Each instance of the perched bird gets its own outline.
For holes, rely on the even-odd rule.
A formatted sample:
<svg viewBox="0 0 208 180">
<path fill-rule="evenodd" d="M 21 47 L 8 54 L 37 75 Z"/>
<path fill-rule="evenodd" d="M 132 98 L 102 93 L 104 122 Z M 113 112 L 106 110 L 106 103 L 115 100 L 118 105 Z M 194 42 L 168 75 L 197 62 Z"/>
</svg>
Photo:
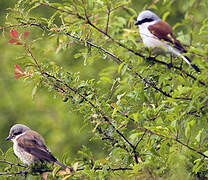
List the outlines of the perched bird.
<svg viewBox="0 0 208 180">
<path fill-rule="evenodd" d="M 200 72 L 200 70 L 196 65 L 192 64 L 191 63 L 190 59 L 186 56 L 182 55 L 182 54 L 187 52 L 185 48 L 182 45 L 176 38 L 173 33 L 171 26 L 167 23 L 161 20 L 156 14 L 149 10 L 142 11 L 139 15 L 135 24 L 139 27 L 139 32 L 145 46 L 149 48 L 159 48 L 166 52 L 171 54 L 177 56 L 181 57 L 184 61 L 190 65 L 198 72 Z"/>
<path fill-rule="evenodd" d="M 20 124 L 16 124 L 10 128 L 9 136 L 5 139 L 8 140 L 12 140 L 14 144 L 13 143 L 13 148 L 14 152 L 19 159 L 25 164 L 30 165 L 36 162 L 45 162 L 43 161 L 49 162 L 53 162 L 59 165 L 65 169 L 68 167 L 66 166 L 60 162 L 54 157 L 46 146 L 43 137 L 35 131 L 32 130 L 28 127 L 24 125 Z"/>
</svg>

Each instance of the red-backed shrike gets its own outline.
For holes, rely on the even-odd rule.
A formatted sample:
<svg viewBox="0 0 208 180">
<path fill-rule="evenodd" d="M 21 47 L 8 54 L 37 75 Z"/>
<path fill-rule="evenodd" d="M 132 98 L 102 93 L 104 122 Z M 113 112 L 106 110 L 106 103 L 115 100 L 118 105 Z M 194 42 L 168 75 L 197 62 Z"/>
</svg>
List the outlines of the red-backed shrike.
<svg viewBox="0 0 208 180">
<path fill-rule="evenodd" d="M 164 51 L 173 55 L 175 55 L 181 57 L 184 61 L 190 65 L 198 72 L 200 72 L 200 70 L 196 65 L 192 64 L 189 58 L 183 55 L 182 54 L 187 52 L 180 42 L 177 40 L 173 33 L 171 26 L 167 23 L 163 21 L 154 13 L 149 10 L 142 11 L 139 15 L 135 24 L 139 27 L 139 32 L 145 46 L 149 48 L 160 48 Z"/>
<path fill-rule="evenodd" d="M 13 149 L 16 156 L 25 164 L 30 165 L 36 162 L 45 162 L 43 161 L 49 162 L 53 162 L 59 165 L 65 169 L 68 167 L 66 166 L 60 162 L 54 157 L 46 146 L 43 137 L 35 131 L 32 130 L 26 126 L 21 124 L 16 124 L 10 129 L 9 136 L 5 139 L 8 140 L 12 140 L 14 144 L 13 145 Z"/>
</svg>

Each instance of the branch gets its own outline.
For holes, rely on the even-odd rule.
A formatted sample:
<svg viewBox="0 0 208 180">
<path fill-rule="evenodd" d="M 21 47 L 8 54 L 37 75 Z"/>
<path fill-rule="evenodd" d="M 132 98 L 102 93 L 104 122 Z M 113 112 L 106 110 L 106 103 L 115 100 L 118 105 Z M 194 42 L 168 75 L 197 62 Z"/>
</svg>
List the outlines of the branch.
<svg viewBox="0 0 208 180">
<path fill-rule="evenodd" d="M 18 163 L 14 164 L 16 163 L 12 163 L 8 161 L 4 160 L 0 160 L 0 163 L 5 163 L 10 165 L 10 167 L 16 166 L 23 167 L 28 167 L 26 166 Z"/>
<path fill-rule="evenodd" d="M 109 23 L 111 11 L 109 5 L 107 8 L 107 19 L 105 32 L 108 33 Z"/>
<path fill-rule="evenodd" d="M 147 133 L 147 129 L 146 128 L 144 132 L 138 141 L 135 146 L 135 149 L 133 150 L 137 150 L 136 149 L 139 144 L 143 139 L 146 133 Z"/>
<path fill-rule="evenodd" d="M 16 172 L 10 172 L 12 173 L 8 172 L 0 172 L 0 176 L 6 175 L 9 176 L 15 175 L 14 176 L 18 175 L 22 175 L 26 176 L 28 173 L 28 171 L 20 171 Z"/>
<path fill-rule="evenodd" d="M 109 135 L 104 131 L 103 132 L 102 128 L 98 127 L 95 129 L 99 130 L 97 131 L 105 137 L 101 139 L 103 140 L 107 140 L 111 141 L 112 146 L 115 146 L 113 145 L 118 144 L 116 146 L 121 148 L 122 149 L 123 149 L 128 152 L 129 152 L 128 148 L 124 145 L 122 146 L 120 145 L 118 140 L 117 140 L 113 137 Z"/>
</svg>

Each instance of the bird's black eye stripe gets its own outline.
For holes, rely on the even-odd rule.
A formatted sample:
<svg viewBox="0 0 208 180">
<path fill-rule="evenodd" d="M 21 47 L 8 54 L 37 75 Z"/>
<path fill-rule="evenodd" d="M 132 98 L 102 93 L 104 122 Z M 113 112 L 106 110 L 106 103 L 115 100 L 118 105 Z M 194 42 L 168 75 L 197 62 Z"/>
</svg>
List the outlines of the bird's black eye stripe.
<svg viewBox="0 0 208 180">
<path fill-rule="evenodd" d="M 22 133 L 20 132 L 15 132 L 14 135 L 16 136 Z"/>
<path fill-rule="evenodd" d="M 134 24 L 136 25 L 140 25 L 147 22 L 152 22 L 154 20 L 151 18 L 146 18 L 140 21 L 138 21 Z"/>
</svg>

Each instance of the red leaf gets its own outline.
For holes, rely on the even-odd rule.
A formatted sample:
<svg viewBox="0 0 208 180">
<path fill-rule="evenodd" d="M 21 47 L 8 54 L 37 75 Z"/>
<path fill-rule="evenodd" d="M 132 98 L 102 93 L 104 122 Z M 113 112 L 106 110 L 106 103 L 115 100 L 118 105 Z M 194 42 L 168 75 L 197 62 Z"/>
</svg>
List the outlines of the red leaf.
<svg viewBox="0 0 208 180">
<path fill-rule="evenodd" d="M 19 36 L 17 30 L 14 29 L 10 31 L 10 34 L 12 37 L 19 38 Z"/>
<path fill-rule="evenodd" d="M 27 40 L 28 36 L 29 36 L 30 32 L 24 32 L 24 40 Z"/>
<path fill-rule="evenodd" d="M 20 67 L 18 66 L 20 65 L 15 64 L 15 79 L 19 79 L 20 77 L 24 77 L 25 75 L 24 71 L 23 73 Z"/>
<path fill-rule="evenodd" d="M 15 44 L 20 41 L 16 39 L 10 39 L 9 42 L 9 44 Z"/>
</svg>

